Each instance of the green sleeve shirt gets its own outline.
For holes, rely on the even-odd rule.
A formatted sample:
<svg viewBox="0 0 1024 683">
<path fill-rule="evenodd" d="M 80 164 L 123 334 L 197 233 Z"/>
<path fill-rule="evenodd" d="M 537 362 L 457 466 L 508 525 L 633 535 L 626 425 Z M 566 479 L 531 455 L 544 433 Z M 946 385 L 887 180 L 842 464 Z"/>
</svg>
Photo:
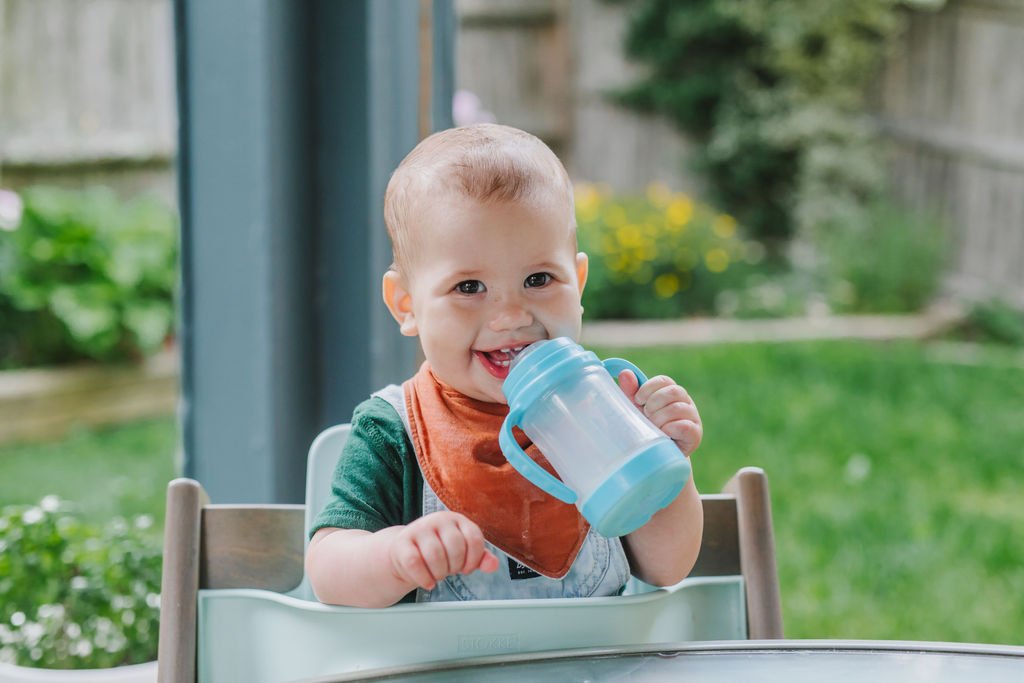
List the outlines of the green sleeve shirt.
<svg viewBox="0 0 1024 683">
<path fill-rule="evenodd" d="M 351 423 L 352 429 L 347 439 L 332 478 L 332 497 L 316 518 L 309 532 L 310 537 L 322 528 L 360 529 L 373 532 L 395 525 L 405 525 L 422 516 L 422 477 L 413 448 L 400 417 L 392 406 L 381 398 L 373 397 L 356 406 Z"/>
</svg>

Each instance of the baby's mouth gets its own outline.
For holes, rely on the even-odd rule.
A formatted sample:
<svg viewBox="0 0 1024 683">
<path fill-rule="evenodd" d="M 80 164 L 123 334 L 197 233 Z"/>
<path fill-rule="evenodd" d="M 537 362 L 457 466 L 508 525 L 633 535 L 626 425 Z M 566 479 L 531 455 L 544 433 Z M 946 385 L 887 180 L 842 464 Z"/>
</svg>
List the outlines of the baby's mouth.
<svg viewBox="0 0 1024 683">
<path fill-rule="evenodd" d="M 505 348 L 489 351 L 478 351 L 474 350 L 474 353 L 481 361 L 486 370 L 495 377 L 503 380 L 507 377 L 510 365 L 513 359 L 526 348 L 526 345 Z"/>
</svg>

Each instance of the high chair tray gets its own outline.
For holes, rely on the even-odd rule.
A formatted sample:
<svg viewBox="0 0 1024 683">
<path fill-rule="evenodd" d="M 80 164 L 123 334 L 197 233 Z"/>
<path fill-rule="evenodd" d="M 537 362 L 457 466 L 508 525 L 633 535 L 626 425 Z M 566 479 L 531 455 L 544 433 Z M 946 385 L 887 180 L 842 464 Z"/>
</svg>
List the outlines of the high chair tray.
<svg viewBox="0 0 1024 683">
<path fill-rule="evenodd" d="M 200 590 L 198 600 L 198 681 L 203 682 L 225 681 L 272 682 L 411 664 L 508 653 L 675 642 L 746 639 L 747 629 L 743 580 L 741 576 L 691 577 L 672 587 L 644 593 L 603 598 L 510 600 L 398 605 L 381 610 L 330 606 L 271 591 L 248 589 Z"/>
</svg>

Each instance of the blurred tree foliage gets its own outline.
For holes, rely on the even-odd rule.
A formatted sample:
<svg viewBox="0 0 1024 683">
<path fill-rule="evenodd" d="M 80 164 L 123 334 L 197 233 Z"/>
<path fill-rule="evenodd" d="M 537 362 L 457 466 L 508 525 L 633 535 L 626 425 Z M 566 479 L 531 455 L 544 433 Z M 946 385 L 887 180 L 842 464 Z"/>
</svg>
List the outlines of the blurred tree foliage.
<svg viewBox="0 0 1024 683">
<path fill-rule="evenodd" d="M 812 237 L 836 228 L 862 228 L 870 218 L 867 208 L 884 189 L 884 171 L 866 111 L 866 90 L 904 24 L 906 6 L 939 8 L 946 0 L 771 0 L 610 0 L 630 7 L 625 45 L 626 55 L 647 67 L 644 76 L 615 95 L 617 100 L 634 108 L 667 116 L 680 129 L 701 144 L 694 165 L 708 180 L 712 201 L 737 217 L 753 236 L 777 247 L 796 233 Z"/>
</svg>

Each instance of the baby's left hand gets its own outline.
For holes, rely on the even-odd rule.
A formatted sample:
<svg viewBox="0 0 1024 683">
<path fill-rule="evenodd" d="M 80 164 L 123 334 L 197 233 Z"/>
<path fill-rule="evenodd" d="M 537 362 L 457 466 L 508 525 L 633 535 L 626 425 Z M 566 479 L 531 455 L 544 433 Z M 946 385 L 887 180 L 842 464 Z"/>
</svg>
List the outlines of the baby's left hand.
<svg viewBox="0 0 1024 683">
<path fill-rule="evenodd" d="M 651 378 L 640 387 L 633 372 L 624 369 L 619 375 L 619 385 L 628 398 L 630 398 L 659 429 L 676 442 L 677 446 L 689 457 L 700 445 L 703 430 L 700 416 L 696 406 L 687 391 L 670 377 L 659 375 Z"/>
</svg>

